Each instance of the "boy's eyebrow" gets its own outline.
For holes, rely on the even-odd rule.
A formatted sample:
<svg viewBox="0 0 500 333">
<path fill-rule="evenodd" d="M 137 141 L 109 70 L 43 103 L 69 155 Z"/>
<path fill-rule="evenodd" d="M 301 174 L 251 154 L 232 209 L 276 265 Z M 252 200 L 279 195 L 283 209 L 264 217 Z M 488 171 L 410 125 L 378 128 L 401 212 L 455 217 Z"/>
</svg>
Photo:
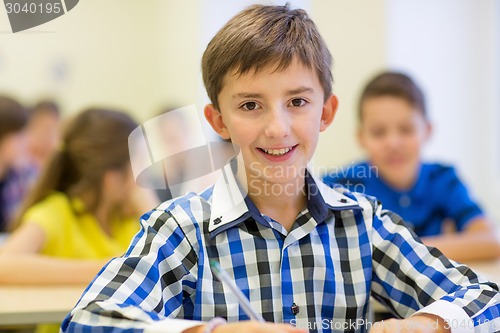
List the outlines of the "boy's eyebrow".
<svg viewBox="0 0 500 333">
<path fill-rule="evenodd" d="M 303 93 L 307 92 L 308 93 L 313 93 L 315 89 L 308 87 L 301 87 L 287 91 L 286 95 L 294 95 Z M 233 95 L 232 98 L 260 98 L 264 95 L 257 93 L 246 93 L 242 92 L 244 93 L 238 93 Z"/>
<path fill-rule="evenodd" d="M 303 93 L 307 92 L 309 93 L 313 93 L 314 91 L 314 89 L 309 87 L 299 87 L 299 88 L 287 91 L 287 95 L 294 95 Z"/>
<path fill-rule="evenodd" d="M 232 96 L 233 99 L 238 98 L 258 98 L 262 97 L 262 94 L 254 93 L 237 93 Z"/>
</svg>

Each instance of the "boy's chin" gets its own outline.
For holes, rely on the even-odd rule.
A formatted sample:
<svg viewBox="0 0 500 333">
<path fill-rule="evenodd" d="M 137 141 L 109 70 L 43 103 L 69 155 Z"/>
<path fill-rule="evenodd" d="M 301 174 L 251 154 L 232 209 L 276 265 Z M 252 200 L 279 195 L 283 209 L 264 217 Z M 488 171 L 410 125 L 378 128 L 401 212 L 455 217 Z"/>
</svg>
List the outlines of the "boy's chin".
<svg viewBox="0 0 500 333">
<path fill-rule="evenodd" d="M 290 197 L 299 195 L 304 193 L 303 189 L 304 179 L 302 178 L 282 178 L 284 177 L 277 178 L 267 177 L 265 178 L 261 178 L 257 180 L 249 180 L 248 185 L 248 192 L 249 196 L 276 197 Z"/>
</svg>

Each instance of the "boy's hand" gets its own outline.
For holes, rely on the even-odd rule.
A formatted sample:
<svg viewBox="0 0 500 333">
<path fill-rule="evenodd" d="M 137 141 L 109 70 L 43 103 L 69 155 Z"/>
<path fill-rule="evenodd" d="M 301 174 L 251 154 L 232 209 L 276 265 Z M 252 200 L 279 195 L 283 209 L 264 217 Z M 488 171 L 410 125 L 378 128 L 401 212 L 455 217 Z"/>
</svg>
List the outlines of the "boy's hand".
<svg viewBox="0 0 500 333">
<path fill-rule="evenodd" d="M 397 319 L 390 319 L 374 323 L 369 333 L 450 333 L 451 331 L 445 321 L 440 317 L 429 314 L 421 314 L 401 320 Z"/>
<path fill-rule="evenodd" d="M 298 329 L 291 325 L 287 324 L 266 323 L 262 323 L 255 321 L 245 321 L 241 322 L 235 323 L 230 323 L 219 326 L 213 330 L 213 333 L 256 333 L 307 333 L 308 331 L 304 329 Z M 185 331 L 184 333 L 203 333 L 205 329 L 204 325 L 200 327 L 196 327 Z"/>
</svg>

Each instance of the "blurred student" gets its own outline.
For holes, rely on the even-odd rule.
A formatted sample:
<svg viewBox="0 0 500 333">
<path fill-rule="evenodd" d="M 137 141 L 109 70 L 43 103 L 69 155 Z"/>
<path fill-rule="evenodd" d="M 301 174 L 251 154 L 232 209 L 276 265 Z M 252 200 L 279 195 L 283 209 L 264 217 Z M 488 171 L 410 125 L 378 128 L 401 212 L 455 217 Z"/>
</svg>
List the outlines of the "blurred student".
<svg viewBox="0 0 500 333">
<path fill-rule="evenodd" d="M 486 219 L 482 210 L 469 194 L 467 189 L 452 166 L 422 162 L 421 151 L 431 132 L 431 125 L 427 116 L 423 92 L 410 77 L 402 73 L 384 72 L 373 78 L 366 86 L 361 94 L 358 113 L 359 123 L 358 140 L 367 153 L 368 160 L 329 174 L 324 177 L 324 181 L 331 186 L 338 184 L 355 191 L 360 191 L 377 197 L 386 208 L 400 214 L 425 244 L 439 248 L 447 257 L 461 261 L 487 259 L 499 256 L 500 246 L 493 227 Z"/>
<path fill-rule="evenodd" d="M 24 138 L 24 130 L 28 120 L 27 112 L 21 104 L 15 100 L 9 97 L 0 95 L 0 232 L 6 232 L 16 210 L 21 202 L 33 177 L 30 172 L 17 166 L 17 159 L 25 153 Z"/>
<path fill-rule="evenodd" d="M 124 254 L 132 238 L 139 230 L 137 218 L 157 204 L 154 197 L 136 187 L 131 171 L 128 149 L 128 136 L 137 125 L 133 119 L 124 113 L 102 109 L 88 109 L 75 117 L 65 130 L 61 147 L 52 157 L 34 189 L 24 204 L 16 228 L 0 250 L 0 283 L 31 284 L 88 284 L 108 259 Z M 43 332 L 58 330 L 58 325 L 54 325 L 51 329 L 44 326 Z"/>
<path fill-rule="evenodd" d="M 60 129 L 61 119 L 59 107 L 54 101 L 48 100 L 41 100 L 31 108 L 29 114 L 29 121 L 26 129 L 27 139 L 27 148 L 30 159 L 30 163 L 33 163 L 36 169 L 40 170 L 46 163 L 59 144 L 60 136 Z"/>
<path fill-rule="evenodd" d="M 105 262 L 111 258 L 122 254 L 139 228 L 137 217 L 154 206 L 156 202 L 152 196 L 139 196 L 140 191 L 135 185 L 130 166 L 127 141 L 129 133 L 138 125 L 128 115 L 116 111 L 100 109 L 88 109 L 75 117 L 68 125 L 64 134 L 62 146 L 52 157 L 46 169 L 25 202 L 14 231 L 0 251 L 0 283 L 39 284 L 88 283 Z"/>
</svg>

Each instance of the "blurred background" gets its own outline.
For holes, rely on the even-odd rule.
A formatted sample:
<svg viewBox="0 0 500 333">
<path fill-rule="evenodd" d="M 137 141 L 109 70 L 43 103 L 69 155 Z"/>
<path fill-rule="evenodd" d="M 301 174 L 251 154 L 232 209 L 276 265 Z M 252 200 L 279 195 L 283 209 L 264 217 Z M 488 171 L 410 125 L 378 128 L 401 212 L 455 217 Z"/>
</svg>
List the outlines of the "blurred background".
<svg viewBox="0 0 500 333">
<path fill-rule="evenodd" d="M 340 100 L 340 109 L 333 126 L 322 135 L 315 159 L 315 165 L 330 166 L 349 164 L 361 158 L 362 153 L 355 140 L 357 99 L 361 88 L 370 77 L 384 69 L 400 70 L 411 74 L 423 88 L 427 98 L 429 114 L 434 126 L 434 133 L 424 152 L 427 159 L 456 165 L 460 174 L 489 214 L 500 225 L 500 23 L 500 2 L 496 0 L 408 0 L 404 1 L 392 0 L 303 0 L 289 1 L 292 6 L 306 9 L 318 26 L 334 57 L 334 90 Z M 200 113 L 207 99 L 201 80 L 200 58 L 209 40 L 228 19 L 243 8 L 254 3 L 282 4 L 286 1 L 191 0 L 187 1 L 161 0 L 81 0 L 73 10 L 55 20 L 23 32 L 13 34 L 5 11 L 0 9 L 0 92 L 11 95 L 28 104 L 43 98 L 50 98 L 59 102 L 64 118 L 88 106 L 103 105 L 129 110 L 139 122 L 153 118 L 164 105 L 182 106 L 195 104 Z M 215 135 L 205 126 L 206 136 Z"/>
</svg>

